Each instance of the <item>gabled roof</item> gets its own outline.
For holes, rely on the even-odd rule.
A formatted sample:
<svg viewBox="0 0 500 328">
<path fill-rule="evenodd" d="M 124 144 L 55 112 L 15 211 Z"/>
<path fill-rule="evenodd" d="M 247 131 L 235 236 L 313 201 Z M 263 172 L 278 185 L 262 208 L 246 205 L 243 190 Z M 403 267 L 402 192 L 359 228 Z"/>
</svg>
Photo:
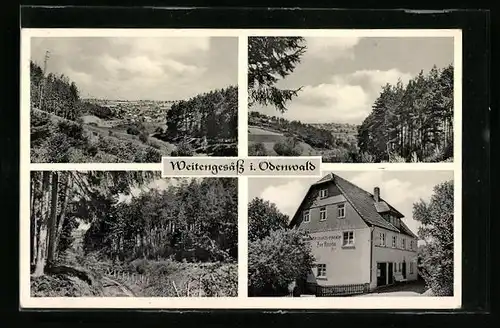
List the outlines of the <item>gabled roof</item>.
<svg viewBox="0 0 500 328">
<path fill-rule="evenodd" d="M 372 194 L 362 189 L 348 181 L 332 173 L 329 173 L 311 186 L 289 225 L 293 225 L 297 219 L 297 215 L 312 187 L 329 182 L 333 182 L 351 205 L 365 222 L 370 225 L 380 227 L 397 232 L 403 233 L 411 236 L 417 238 L 417 237 L 401 220 L 401 227 L 399 229 L 384 219 L 379 213 L 380 210 L 389 209 L 399 217 L 405 217 L 401 213 L 381 198 L 379 203 L 376 203 Z"/>
</svg>

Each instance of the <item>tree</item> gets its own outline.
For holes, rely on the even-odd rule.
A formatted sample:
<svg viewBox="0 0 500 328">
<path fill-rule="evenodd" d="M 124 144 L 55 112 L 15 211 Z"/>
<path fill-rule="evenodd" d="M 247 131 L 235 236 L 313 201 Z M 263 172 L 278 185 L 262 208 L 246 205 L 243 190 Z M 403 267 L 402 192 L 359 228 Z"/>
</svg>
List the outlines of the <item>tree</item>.
<svg viewBox="0 0 500 328">
<path fill-rule="evenodd" d="M 274 151 L 280 156 L 299 156 L 303 153 L 303 149 L 296 137 L 290 136 L 285 139 L 278 142 L 273 146 Z"/>
<path fill-rule="evenodd" d="M 293 72 L 306 50 L 305 39 L 302 37 L 250 37 L 248 40 L 248 79 L 249 107 L 257 103 L 264 106 L 271 105 L 275 107 L 279 112 L 284 113 L 287 109 L 284 105 L 299 93 L 302 88 L 294 89 L 279 89 L 275 85 L 279 80 L 284 78 Z"/>
<path fill-rule="evenodd" d="M 422 251 L 419 255 L 421 258 L 421 273 L 429 288 L 438 296 L 453 296 L 453 258 L 454 194 L 454 184 L 452 180 L 434 186 L 434 192 L 429 202 L 425 202 L 421 200 L 413 205 L 413 215 L 416 220 L 421 222 L 422 226 L 419 230 L 419 237 L 425 241 L 425 245 Z"/>
<path fill-rule="evenodd" d="M 273 231 L 287 228 L 288 226 L 289 217 L 279 211 L 275 204 L 258 197 L 256 197 L 248 204 L 248 219 L 249 231 L 248 236 L 250 241 L 255 241 L 266 237 Z"/>
<path fill-rule="evenodd" d="M 248 278 L 249 295 L 254 296 L 263 296 L 284 295 L 288 294 L 288 285 L 298 279 L 304 279 L 313 268 L 314 258 L 311 252 L 310 245 L 306 240 L 306 236 L 303 231 L 292 229 L 294 230 L 280 230 L 272 231 L 268 237 L 249 242 L 248 253 Z"/>
</svg>

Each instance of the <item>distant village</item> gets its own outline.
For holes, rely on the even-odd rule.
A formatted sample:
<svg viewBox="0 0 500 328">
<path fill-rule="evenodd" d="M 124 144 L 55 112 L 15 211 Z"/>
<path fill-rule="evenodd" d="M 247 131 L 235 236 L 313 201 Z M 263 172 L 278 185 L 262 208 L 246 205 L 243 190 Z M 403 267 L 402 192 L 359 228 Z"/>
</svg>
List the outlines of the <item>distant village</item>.
<svg viewBox="0 0 500 328">
<path fill-rule="evenodd" d="M 146 122 L 160 122 L 165 121 L 166 113 L 176 101 L 166 101 L 144 100 L 131 101 L 127 100 L 113 100 L 91 98 L 85 99 L 83 101 L 101 106 L 106 107 L 113 111 L 115 117 L 126 121 L 133 122 L 141 121 Z"/>
</svg>

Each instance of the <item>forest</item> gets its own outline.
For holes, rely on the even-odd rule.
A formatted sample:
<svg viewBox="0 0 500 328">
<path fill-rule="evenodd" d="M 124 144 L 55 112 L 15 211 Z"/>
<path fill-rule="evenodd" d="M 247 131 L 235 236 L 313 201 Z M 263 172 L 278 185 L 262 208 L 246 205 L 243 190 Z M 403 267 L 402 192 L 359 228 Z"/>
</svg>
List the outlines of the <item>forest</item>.
<svg viewBox="0 0 500 328">
<path fill-rule="evenodd" d="M 210 153 L 214 153 L 215 156 L 237 156 L 238 116 L 238 88 L 234 86 L 230 87 L 198 95 L 192 98 L 174 103 L 166 115 L 167 126 L 165 132 L 155 135 L 157 138 L 171 142 L 181 142 L 185 148 L 195 148 L 191 150 L 196 152 L 196 148 L 211 148 Z M 181 153 L 180 156 L 187 156 Z M 201 146 L 205 143 L 204 147 Z"/>
<path fill-rule="evenodd" d="M 358 136 L 358 143 L 360 152 L 369 154 L 378 162 L 385 161 L 432 162 L 451 161 L 453 157 L 453 66 L 450 65 L 442 69 L 438 69 L 434 66 L 426 75 L 422 71 L 405 86 L 400 81 L 395 85 L 387 84 L 383 89 L 372 107 L 372 111 L 359 127 Z"/>
<path fill-rule="evenodd" d="M 237 180 L 221 178 L 191 179 L 160 179 L 159 172 L 125 171 L 32 171 L 31 176 L 30 200 L 31 204 L 31 278 L 32 296 L 109 296 L 106 283 L 111 281 L 120 287 L 132 291 L 134 296 L 186 296 L 186 289 L 196 290 L 199 296 L 235 296 L 237 291 Z M 162 180 L 166 186 L 162 188 L 152 188 L 151 184 Z M 135 275 L 141 276 L 140 283 L 123 279 Z"/>
</svg>

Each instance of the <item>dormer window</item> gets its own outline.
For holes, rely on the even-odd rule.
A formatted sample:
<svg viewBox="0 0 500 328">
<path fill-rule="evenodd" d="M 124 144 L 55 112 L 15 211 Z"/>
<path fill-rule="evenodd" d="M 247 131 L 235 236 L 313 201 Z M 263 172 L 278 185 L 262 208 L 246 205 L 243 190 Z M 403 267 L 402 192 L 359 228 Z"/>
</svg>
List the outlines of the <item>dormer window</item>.
<svg viewBox="0 0 500 328">
<path fill-rule="evenodd" d="M 321 207 L 320 210 L 320 221 L 322 221 L 326 220 L 327 216 L 326 207 Z"/>
<path fill-rule="evenodd" d="M 343 203 L 344 204 L 339 204 L 337 208 L 338 210 L 338 218 L 345 218 L 345 204 Z"/>
<path fill-rule="evenodd" d="M 310 212 L 311 211 L 308 210 L 304 211 L 303 216 L 303 222 L 307 223 L 310 222 Z"/>
<path fill-rule="evenodd" d="M 321 190 L 320 191 L 320 198 L 326 198 L 328 195 L 328 191 L 327 189 L 323 189 Z"/>
</svg>

